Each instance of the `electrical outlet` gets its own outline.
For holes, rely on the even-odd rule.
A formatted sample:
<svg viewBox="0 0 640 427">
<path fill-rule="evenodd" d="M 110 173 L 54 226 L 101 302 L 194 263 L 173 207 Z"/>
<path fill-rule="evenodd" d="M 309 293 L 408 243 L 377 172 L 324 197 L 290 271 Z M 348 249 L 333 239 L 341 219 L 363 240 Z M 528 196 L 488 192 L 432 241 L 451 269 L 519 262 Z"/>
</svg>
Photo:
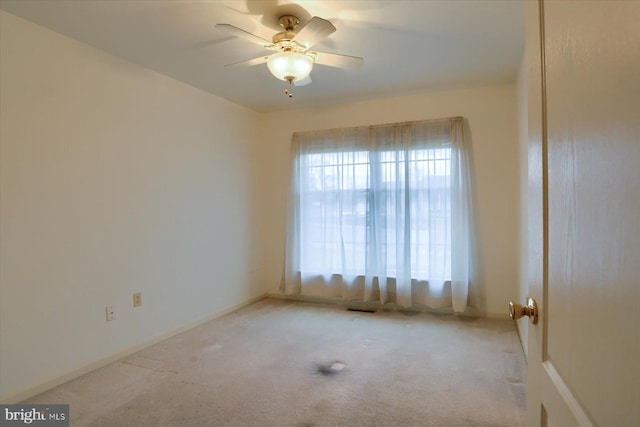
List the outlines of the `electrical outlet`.
<svg viewBox="0 0 640 427">
<path fill-rule="evenodd" d="M 133 294 L 133 306 L 136 307 L 141 306 L 142 304 L 142 297 L 141 292 L 137 292 Z"/>
<path fill-rule="evenodd" d="M 116 317 L 115 306 L 107 306 L 106 309 L 106 321 L 112 321 L 116 319 Z"/>
</svg>

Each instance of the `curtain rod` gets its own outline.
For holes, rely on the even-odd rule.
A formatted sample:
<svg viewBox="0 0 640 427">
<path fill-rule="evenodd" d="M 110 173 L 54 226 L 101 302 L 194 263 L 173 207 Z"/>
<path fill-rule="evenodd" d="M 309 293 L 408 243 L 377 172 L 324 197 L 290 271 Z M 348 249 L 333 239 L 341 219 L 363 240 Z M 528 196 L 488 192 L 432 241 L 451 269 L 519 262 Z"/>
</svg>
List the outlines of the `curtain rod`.
<svg viewBox="0 0 640 427">
<path fill-rule="evenodd" d="M 462 120 L 465 118 L 462 116 L 453 116 L 444 118 L 407 121 L 382 124 L 369 125 L 353 126 L 337 128 L 326 129 L 312 130 L 293 132 L 293 134 L 307 134 L 321 132 L 328 132 L 351 129 L 365 129 L 385 127 L 390 127 L 408 125 L 422 123 L 432 123 L 449 121 L 458 120 Z"/>
<path fill-rule="evenodd" d="M 413 124 L 424 123 L 430 123 L 450 121 L 462 119 L 464 118 L 461 116 L 454 116 L 452 117 L 433 119 L 418 120 L 412 121 L 407 121 L 391 123 L 384 124 L 380 124 L 365 126 L 370 128 L 385 127 L 400 126 Z"/>
</svg>

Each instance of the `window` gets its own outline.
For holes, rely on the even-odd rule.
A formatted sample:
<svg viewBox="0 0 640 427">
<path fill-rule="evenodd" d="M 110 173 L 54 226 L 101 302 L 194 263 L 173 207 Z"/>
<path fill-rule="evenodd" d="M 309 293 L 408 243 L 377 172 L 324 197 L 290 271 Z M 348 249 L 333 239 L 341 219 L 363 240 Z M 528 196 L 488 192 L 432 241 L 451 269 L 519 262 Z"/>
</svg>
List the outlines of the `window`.
<svg viewBox="0 0 640 427">
<path fill-rule="evenodd" d="M 367 217 L 370 206 L 369 157 L 367 152 L 357 151 L 344 153 L 317 153 L 302 155 L 301 160 L 303 164 L 299 197 L 302 230 L 300 251 L 301 263 L 301 271 L 320 274 L 327 271 L 340 272 L 353 275 L 365 275 L 367 232 Z"/>
<path fill-rule="evenodd" d="M 301 213 L 301 271 L 320 274 L 327 271 L 365 276 L 368 259 L 367 242 L 369 223 L 377 214 L 382 222 L 382 231 L 385 235 L 388 249 L 386 255 L 387 274 L 394 278 L 397 274 L 397 265 L 395 227 L 401 219 L 395 203 L 408 203 L 411 211 L 403 213 L 409 221 L 409 236 L 414 249 L 411 253 L 411 275 L 413 279 L 426 280 L 433 279 L 435 268 L 429 268 L 430 263 L 439 265 L 440 280 L 451 280 L 451 255 L 448 250 L 450 238 L 450 170 L 451 150 L 447 147 L 442 148 L 409 150 L 405 152 L 386 151 L 371 157 L 364 151 L 341 153 L 315 153 L 302 155 L 303 162 L 299 200 Z M 374 193 L 371 169 L 377 169 L 379 178 L 382 182 L 377 185 L 380 189 Z M 403 191 L 406 186 L 409 191 Z"/>
<path fill-rule="evenodd" d="M 284 288 L 290 292 L 327 296 L 348 296 L 356 299 L 392 301 L 407 305 L 418 302 L 411 299 L 413 294 L 425 293 L 427 305 L 441 306 L 443 300 L 451 300 L 451 285 L 459 280 L 452 280 L 460 262 L 454 262 L 454 247 L 459 247 L 460 243 L 452 244 L 452 236 L 460 236 L 456 209 L 469 210 L 459 203 L 459 143 L 458 132 L 452 130 L 457 124 L 461 135 L 462 118 L 452 120 L 297 134 L 293 138 L 293 161 Z M 468 253 L 468 227 L 462 243 Z"/>
</svg>

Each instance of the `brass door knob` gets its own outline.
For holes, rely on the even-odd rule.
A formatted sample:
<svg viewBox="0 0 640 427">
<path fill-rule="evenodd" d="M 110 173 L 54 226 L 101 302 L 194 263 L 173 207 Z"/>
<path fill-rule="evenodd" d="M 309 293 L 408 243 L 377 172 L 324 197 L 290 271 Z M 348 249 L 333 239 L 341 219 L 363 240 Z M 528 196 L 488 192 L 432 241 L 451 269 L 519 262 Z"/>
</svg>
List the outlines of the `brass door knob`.
<svg viewBox="0 0 640 427">
<path fill-rule="evenodd" d="M 537 324 L 538 318 L 538 307 L 536 302 L 533 298 L 529 297 L 527 300 L 527 305 L 525 306 L 516 303 L 510 302 L 509 305 L 509 312 L 510 318 L 516 320 L 524 316 L 528 316 L 532 324 Z"/>
</svg>

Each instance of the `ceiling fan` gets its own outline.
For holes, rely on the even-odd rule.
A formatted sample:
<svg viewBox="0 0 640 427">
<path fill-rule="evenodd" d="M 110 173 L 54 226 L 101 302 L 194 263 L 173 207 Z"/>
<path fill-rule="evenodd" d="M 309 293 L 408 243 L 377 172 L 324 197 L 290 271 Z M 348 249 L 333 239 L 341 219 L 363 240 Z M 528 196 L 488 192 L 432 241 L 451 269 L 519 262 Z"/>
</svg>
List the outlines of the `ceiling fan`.
<svg viewBox="0 0 640 427">
<path fill-rule="evenodd" d="M 345 69 L 356 69 L 363 65 L 364 59 L 360 57 L 308 50 L 326 37 L 336 31 L 335 27 L 330 21 L 314 16 L 305 24 L 298 29 L 300 21 L 297 17 L 290 15 L 284 15 L 279 18 L 280 25 L 285 30 L 274 35 L 271 41 L 229 24 L 216 24 L 216 28 L 259 45 L 276 53 L 230 64 L 225 66 L 251 66 L 261 64 L 266 62 L 269 70 L 275 77 L 286 82 L 285 94 L 292 98 L 291 84 L 298 86 L 303 86 L 311 83 L 310 73 L 315 63 Z"/>
</svg>

